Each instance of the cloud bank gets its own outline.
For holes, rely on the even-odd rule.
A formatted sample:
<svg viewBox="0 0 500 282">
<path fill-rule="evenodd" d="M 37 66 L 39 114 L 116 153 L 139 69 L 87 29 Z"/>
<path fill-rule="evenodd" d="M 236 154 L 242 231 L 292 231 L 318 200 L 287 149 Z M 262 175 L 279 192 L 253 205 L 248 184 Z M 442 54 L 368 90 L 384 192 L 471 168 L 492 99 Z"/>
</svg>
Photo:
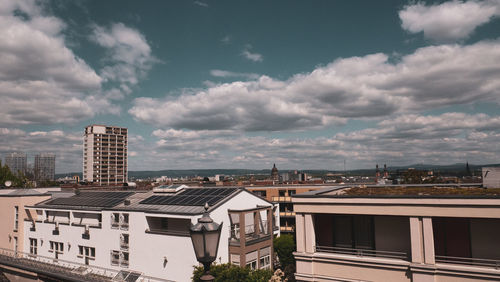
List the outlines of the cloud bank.
<svg viewBox="0 0 500 282">
<path fill-rule="evenodd" d="M 399 12 L 399 16 L 402 22 L 402 28 L 412 33 L 416 33 L 423 32 L 425 38 L 431 39 L 436 42 L 452 42 L 468 38 L 478 26 L 482 25 L 490 21 L 494 17 L 500 15 L 500 0 L 471 1 L 456 1 L 445 2 L 440 4 L 428 5 L 420 2 L 406 6 Z"/>
</svg>

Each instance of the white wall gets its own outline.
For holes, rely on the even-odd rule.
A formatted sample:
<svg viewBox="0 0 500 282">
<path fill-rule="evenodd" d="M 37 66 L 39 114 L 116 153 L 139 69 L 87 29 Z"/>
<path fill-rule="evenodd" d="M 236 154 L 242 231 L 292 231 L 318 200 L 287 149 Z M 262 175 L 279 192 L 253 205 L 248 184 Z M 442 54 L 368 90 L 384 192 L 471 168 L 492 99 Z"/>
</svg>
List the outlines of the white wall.
<svg viewBox="0 0 500 282">
<path fill-rule="evenodd" d="M 53 253 L 48 252 L 50 245 L 50 240 L 64 243 L 64 254 L 60 255 L 59 259 L 82 263 L 84 263 L 84 258 L 78 258 L 78 245 L 96 247 L 96 259 L 89 264 L 112 269 L 120 269 L 120 267 L 112 266 L 110 251 L 115 250 L 120 250 L 120 234 L 125 233 L 129 234 L 129 270 L 138 271 L 150 276 L 178 281 L 190 281 L 194 264 L 198 266 L 190 237 L 145 233 L 148 227 L 146 216 L 187 218 L 194 224 L 201 215 L 194 216 L 137 212 L 103 210 L 102 215 L 102 229 L 90 228 L 90 240 L 81 239 L 85 228 L 81 226 L 71 226 L 59 224 L 60 235 L 52 235 L 53 223 L 37 223 L 35 232 L 28 231 L 32 223 L 25 222 L 26 231 L 24 251 L 29 253 L 29 238 L 38 238 L 38 255 L 54 257 Z M 258 205 L 271 206 L 268 202 L 246 191 L 242 192 L 223 204 L 210 214 L 216 223 L 223 223 L 219 245 L 217 262 L 225 263 L 229 261 L 228 256 L 228 243 L 230 224 L 227 209 L 237 210 L 254 208 Z M 129 230 L 111 229 L 111 213 L 129 213 Z M 40 245 L 40 239 L 43 239 L 43 245 Z M 68 241 L 72 247 L 68 250 Z M 164 264 L 165 256 L 168 262 Z"/>
</svg>

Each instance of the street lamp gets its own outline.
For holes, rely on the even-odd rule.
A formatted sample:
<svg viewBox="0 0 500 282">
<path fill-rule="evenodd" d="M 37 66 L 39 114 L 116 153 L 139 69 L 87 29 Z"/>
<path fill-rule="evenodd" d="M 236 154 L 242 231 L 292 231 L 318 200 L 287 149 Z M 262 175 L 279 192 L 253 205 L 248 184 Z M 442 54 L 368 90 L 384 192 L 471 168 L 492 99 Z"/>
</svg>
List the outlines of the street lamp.
<svg viewBox="0 0 500 282">
<path fill-rule="evenodd" d="M 204 274 L 199 278 L 203 281 L 213 281 L 214 277 L 209 272 L 211 263 L 216 259 L 218 248 L 222 225 L 223 223 L 219 224 L 215 223 L 212 218 L 210 218 L 208 211 L 209 206 L 207 202 L 204 207 L 205 211 L 202 216 L 195 225 L 191 224 L 190 231 L 190 235 L 195 253 L 198 262 L 202 263 L 204 267 Z"/>
</svg>

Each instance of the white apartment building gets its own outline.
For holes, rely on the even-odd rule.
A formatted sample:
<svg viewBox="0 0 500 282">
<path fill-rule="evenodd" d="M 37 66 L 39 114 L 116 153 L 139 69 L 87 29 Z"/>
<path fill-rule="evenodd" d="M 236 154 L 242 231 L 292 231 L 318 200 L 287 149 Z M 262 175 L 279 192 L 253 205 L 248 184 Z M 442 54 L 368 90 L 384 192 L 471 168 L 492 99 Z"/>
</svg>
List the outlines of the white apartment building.
<svg viewBox="0 0 500 282">
<path fill-rule="evenodd" d="M 272 204 L 242 188 L 228 188 L 183 188 L 165 192 L 81 192 L 71 197 L 51 199 L 26 208 L 30 217 L 25 222 L 24 251 L 41 256 L 54 258 L 54 262 L 60 261 L 69 261 L 118 271 L 125 270 L 147 276 L 177 281 L 190 281 L 194 265 L 198 265 L 189 234 L 190 223 L 195 224 L 204 211 L 203 205 L 208 202 L 210 215 L 215 222 L 223 224 L 219 246 L 217 263 L 231 262 L 257 268 L 270 268 L 273 254 L 272 238 L 274 217 Z"/>
<path fill-rule="evenodd" d="M 55 180 L 55 158 L 56 158 L 55 154 L 49 153 L 43 153 L 35 155 L 34 167 L 34 171 L 35 179 L 38 181 L 48 180 L 53 181 Z"/>
<path fill-rule="evenodd" d="M 24 174 L 27 172 L 27 157 L 26 153 L 11 153 L 6 155 L 5 160 L 5 164 L 9 167 L 12 172 L 16 174 L 20 172 Z"/>
<path fill-rule="evenodd" d="M 99 185 L 112 185 L 121 184 L 127 181 L 128 172 L 127 157 L 127 128 L 99 125 L 90 125 L 85 128 L 83 156 L 83 181 L 93 182 Z"/>
</svg>

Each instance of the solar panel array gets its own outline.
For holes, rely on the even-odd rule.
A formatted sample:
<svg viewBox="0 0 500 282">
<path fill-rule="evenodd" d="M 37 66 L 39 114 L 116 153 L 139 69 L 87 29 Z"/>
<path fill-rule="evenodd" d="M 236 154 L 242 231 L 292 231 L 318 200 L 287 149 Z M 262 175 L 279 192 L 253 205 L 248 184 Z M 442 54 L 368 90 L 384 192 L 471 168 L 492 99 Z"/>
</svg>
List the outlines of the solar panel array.
<svg viewBox="0 0 500 282">
<path fill-rule="evenodd" d="M 101 207 L 112 207 L 119 204 L 125 200 L 129 196 L 135 193 L 132 192 L 81 192 L 81 193 L 70 197 L 62 198 L 56 198 L 46 203 L 46 205 L 76 206 Z"/>
<path fill-rule="evenodd" d="M 186 189 L 175 195 L 169 196 L 152 196 L 140 202 L 140 204 L 159 205 L 170 205 L 193 206 L 203 206 L 206 202 L 211 206 L 215 205 L 229 195 L 236 191 L 239 188 L 189 188 L 191 189 Z"/>
</svg>

